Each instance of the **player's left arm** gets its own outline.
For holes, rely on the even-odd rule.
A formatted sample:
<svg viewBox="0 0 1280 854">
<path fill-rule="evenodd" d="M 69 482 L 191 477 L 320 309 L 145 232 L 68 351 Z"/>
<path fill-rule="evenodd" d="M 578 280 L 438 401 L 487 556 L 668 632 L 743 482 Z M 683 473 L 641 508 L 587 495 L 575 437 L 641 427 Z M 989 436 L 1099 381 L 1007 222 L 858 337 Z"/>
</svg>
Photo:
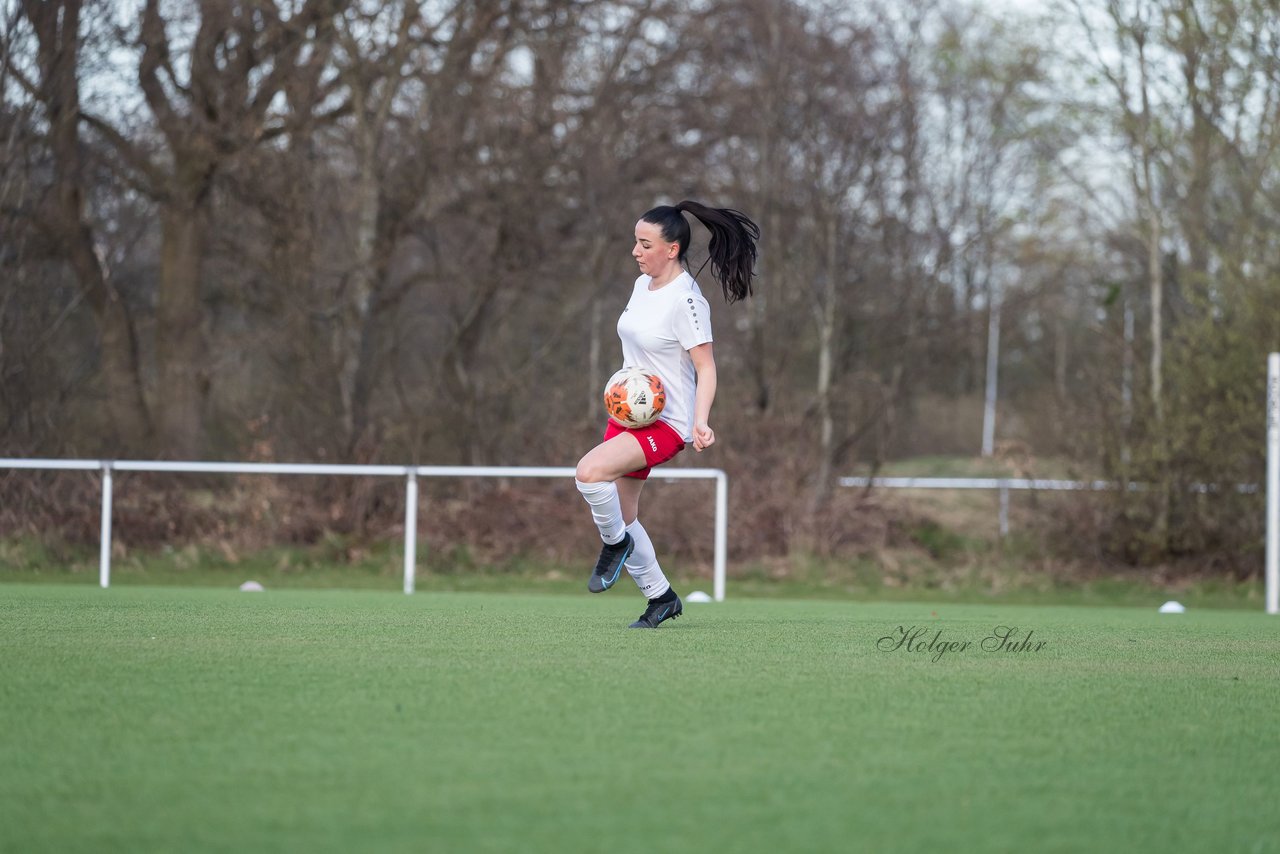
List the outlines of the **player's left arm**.
<svg viewBox="0 0 1280 854">
<path fill-rule="evenodd" d="M 700 452 L 715 443 L 715 434 L 708 424 L 711 407 L 716 393 L 717 375 L 711 341 L 693 347 L 689 351 L 697 376 L 693 433 L 693 442 L 695 450 Z"/>
</svg>

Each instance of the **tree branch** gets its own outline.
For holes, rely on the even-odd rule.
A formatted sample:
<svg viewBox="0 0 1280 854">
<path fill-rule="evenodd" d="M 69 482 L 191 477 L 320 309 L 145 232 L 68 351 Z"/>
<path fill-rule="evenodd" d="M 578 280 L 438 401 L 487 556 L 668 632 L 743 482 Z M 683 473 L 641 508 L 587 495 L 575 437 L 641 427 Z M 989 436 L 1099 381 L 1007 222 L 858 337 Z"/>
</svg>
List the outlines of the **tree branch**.
<svg viewBox="0 0 1280 854">
<path fill-rule="evenodd" d="M 157 119 L 161 130 L 175 147 L 181 144 L 183 128 L 179 117 L 173 107 L 159 79 L 158 72 L 159 68 L 169 68 L 170 58 L 163 20 L 160 15 L 158 0 L 147 0 L 142 17 L 140 38 L 144 49 L 139 66 L 139 82 L 148 105 Z"/>
<path fill-rule="evenodd" d="M 134 183 L 134 187 L 153 197 L 163 196 L 168 180 L 168 175 L 160 169 L 141 151 L 137 145 L 128 139 L 109 123 L 81 109 L 79 116 L 80 120 L 100 134 L 132 169 L 145 178 L 149 185 Z"/>
</svg>

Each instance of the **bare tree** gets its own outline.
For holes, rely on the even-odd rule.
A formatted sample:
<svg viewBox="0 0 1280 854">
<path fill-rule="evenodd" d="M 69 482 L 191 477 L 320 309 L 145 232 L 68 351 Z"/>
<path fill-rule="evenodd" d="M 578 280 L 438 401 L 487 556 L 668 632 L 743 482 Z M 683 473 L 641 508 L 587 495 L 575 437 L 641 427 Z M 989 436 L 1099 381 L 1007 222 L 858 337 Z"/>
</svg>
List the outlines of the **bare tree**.
<svg viewBox="0 0 1280 854">
<path fill-rule="evenodd" d="M 201 294 L 202 274 L 210 240 L 214 179 L 230 160 L 279 130 L 271 126 L 273 104 L 304 54 L 304 47 L 313 28 L 343 4 L 334 0 L 310 0 L 286 19 L 275 4 L 242 2 L 201 4 L 192 43 L 179 51 L 172 45 L 160 0 L 146 0 L 139 26 L 138 85 L 155 121 L 164 151 L 154 153 L 101 116 L 82 114 L 84 119 L 115 148 L 122 164 L 159 204 L 162 242 L 156 332 L 158 374 L 156 426 L 162 449 L 178 456 L 197 456 L 202 446 L 203 406 L 211 379 Z"/>
<path fill-rule="evenodd" d="M 62 249 L 94 313 L 100 334 L 101 372 L 113 435 L 110 442 L 118 447 L 145 447 L 151 431 L 149 412 L 143 396 L 136 337 L 125 300 L 116 289 L 97 247 L 86 204 L 88 172 L 81 132 L 80 61 L 82 1 L 39 2 L 24 0 L 21 7 L 36 36 L 38 80 L 30 81 L 16 68 L 11 70 L 43 108 L 53 179 L 49 191 L 36 211 L 38 223 Z"/>
<path fill-rule="evenodd" d="M 1089 8 L 1074 0 L 1080 22 L 1089 38 L 1095 65 L 1110 85 L 1120 113 L 1120 127 L 1131 145 L 1132 157 L 1129 164 L 1129 176 L 1145 227 L 1146 272 L 1150 307 L 1150 399 L 1157 422 L 1163 420 L 1163 348 L 1164 286 L 1162 260 L 1164 226 L 1159 184 L 1160 166 L 1157 162 L 1157 127 L 1152 102 L 1152 69 L 1150 55 L 1153 35 L 1159 24 L 1157 12 L 1151 0 L 1107 0 L 1104 11 L 1111 26 L 1111 43 L 1104 48 Z"/>
</svg>

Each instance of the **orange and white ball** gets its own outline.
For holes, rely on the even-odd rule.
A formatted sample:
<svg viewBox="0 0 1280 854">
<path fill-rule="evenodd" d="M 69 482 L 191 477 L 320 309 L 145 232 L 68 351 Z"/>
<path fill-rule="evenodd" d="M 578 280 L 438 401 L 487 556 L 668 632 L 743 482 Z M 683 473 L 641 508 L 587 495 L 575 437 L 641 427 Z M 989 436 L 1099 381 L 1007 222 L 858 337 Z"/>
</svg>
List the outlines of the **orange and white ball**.
<svg viewBox="0 0 1280 854">
<path fill-rule="evenodd" d="M 606 384 L 603 397 L 606 411 L 610 418 L 625 427 L 634 429 L 647 426 L 658 420 L 665 405 L 666 395 L 661 379 L 654 372 L 641 368 L 625 367 L 613 375 Z"/>
</svg>

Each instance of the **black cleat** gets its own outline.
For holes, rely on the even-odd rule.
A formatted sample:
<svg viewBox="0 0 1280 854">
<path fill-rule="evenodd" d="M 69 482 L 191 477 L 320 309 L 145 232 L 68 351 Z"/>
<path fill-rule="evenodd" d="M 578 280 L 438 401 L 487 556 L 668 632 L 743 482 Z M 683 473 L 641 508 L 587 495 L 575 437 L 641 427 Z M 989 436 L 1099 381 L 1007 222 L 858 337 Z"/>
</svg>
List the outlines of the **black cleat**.
<svg viewBox="0 0 1280 854">
<path fill-rule="evenodd" d="M 623 538 L 618 544 L 604 544 L 595 568 L 588 582 L 588 591 L 595 593 L 602 592 L 612 587 L 620 575 L 626 560 L 632 553 L 634 546 L 634 541 L 629 533 L 625 533 Z"/>
<path fill-rule="evenodd" d="M 673 600 L 665 602 L 650 602 L 646 610 L 637 621 L 630 624 L 630 628 L 657 628 L 663 621 L 680 616 L 683 611 L 682 603 L 677 595 Z"/>
</svg>

